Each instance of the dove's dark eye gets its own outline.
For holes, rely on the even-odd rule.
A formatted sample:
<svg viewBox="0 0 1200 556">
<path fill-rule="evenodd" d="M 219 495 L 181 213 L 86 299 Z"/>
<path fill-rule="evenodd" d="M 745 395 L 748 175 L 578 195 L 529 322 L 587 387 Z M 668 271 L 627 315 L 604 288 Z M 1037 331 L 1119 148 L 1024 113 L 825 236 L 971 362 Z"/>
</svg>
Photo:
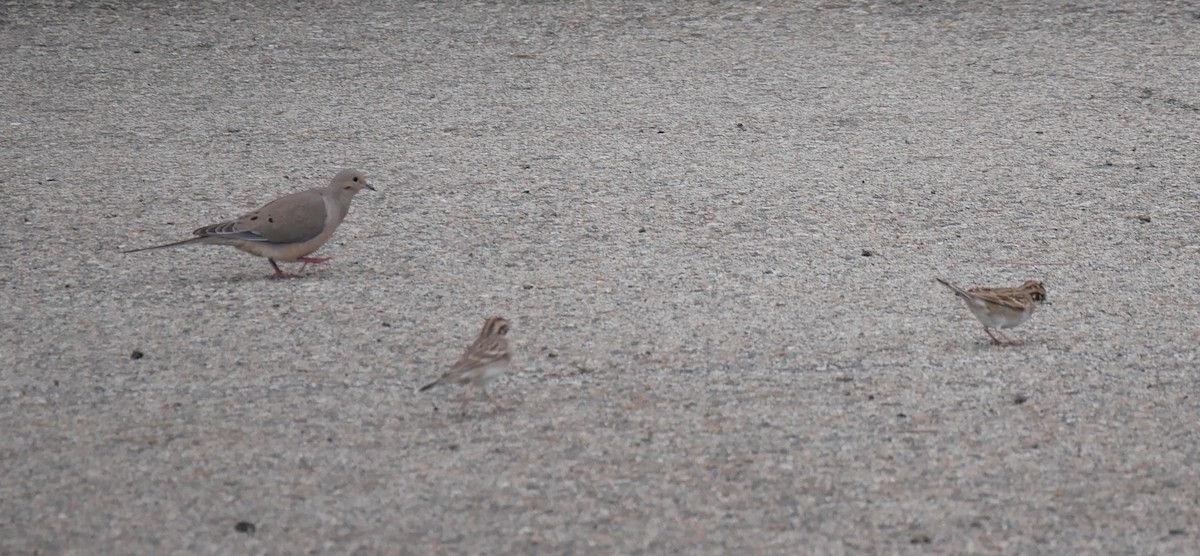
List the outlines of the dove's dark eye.
<svg viewBox="0 0 1200 556">
<path fill-rule="evenodd" d="M 357 182 L 359 181 L 359 177 L 356 176 L 352 178 L 352 181 Z"/>
</svg>

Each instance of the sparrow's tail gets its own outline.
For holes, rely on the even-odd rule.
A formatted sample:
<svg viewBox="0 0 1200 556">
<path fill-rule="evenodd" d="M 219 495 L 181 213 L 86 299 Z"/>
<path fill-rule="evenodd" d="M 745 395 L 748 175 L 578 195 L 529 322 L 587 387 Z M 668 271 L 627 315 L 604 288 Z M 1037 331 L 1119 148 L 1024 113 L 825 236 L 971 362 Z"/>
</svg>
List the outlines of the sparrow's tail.
<svg viewBox="0 0 1200 556">
<path fill-rule="evenodd" d="M 196 237 L 172 243 L 122 251 L 122 253 L 133 253 L 143 251 L 175 247 L 198 243 L 206 243 L 206 237 Z"/>
<path fill-rule="evenodd" d="M 973 297 L 972 295 L 958 287 L 940 278 L 935 278 L 937 281 L 955 292 L 958 296 L 963 297 L 969 299 Z"/>
<path fill-rule="evenodd" d="M 418 390 L 419 392 L 423 392 L 428 390 L 440 384 L 441 380 L 440 379 L 438 380 L 430 383 L 422 387 Z"/>
</svg>

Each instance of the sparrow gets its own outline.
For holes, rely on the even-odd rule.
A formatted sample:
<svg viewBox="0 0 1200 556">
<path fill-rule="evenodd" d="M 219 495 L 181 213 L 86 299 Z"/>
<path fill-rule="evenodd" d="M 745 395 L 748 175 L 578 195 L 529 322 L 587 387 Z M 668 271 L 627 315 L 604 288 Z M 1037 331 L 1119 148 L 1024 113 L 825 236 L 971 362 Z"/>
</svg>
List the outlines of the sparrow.
<svg viewBox="0 0 1200 556">
<path fill-rule="evenodd" d="M 935 278 L 939 282 L 949 288 L 966 303 L 970 311 L 983 325 L 985 331 L 996 345 L 1011 345 L 1019 343 L 997 330 L 994 335 L 992 329 L 1013 328 L 1028 320 L 1035 308 L 1035 302 L 1040 303 L 1046 301 L 1046 290 L 1041 282 L 1033 280 L 1027 281 L 1018 287 L 975 287 L 964 290 L 940 278 Z"/>
<path fill-rule="evenodd" d="M 511 359 L 506 335 L 509 330 L 509 324 L 507 320 L 497 315 L 486 320 L 476 339 L 456 363 L 438 379 L 422 387 L 418 390 L 423 392 L 441 384 L 450 383 L 468 384 L 462 400 L 461 411 L 464 415 L 473 388 L 478 385 L 488 401 L 499 410 L 505 409 L 486 391 L 487 384 L 509 370 Z"/>
</svg>

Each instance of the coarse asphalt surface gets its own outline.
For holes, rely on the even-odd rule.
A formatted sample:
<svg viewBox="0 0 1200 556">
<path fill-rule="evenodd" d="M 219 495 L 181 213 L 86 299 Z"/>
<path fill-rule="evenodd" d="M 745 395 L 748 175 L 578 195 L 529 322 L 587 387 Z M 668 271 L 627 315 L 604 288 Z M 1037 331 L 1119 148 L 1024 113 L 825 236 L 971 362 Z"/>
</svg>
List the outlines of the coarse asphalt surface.
<svg viewBox="0 0 1200 556">
<path fill-rule="evenodd" d="M 1200 271 L 1200 3 L 1163 1 L 465 2 L 110 2 L 0 1 L 0 138 L 5 218 L 0 219 L 0 554 L 758 554 L 925 553 L 952 554 L 1200 553 Z M 122 255 L 121 250 L 186 238 L 193 228 L 237 215 L 287 192 L 324 185 L 339 168 L 362 168 L 380 191 L 361 193 L 334 239 L 316 254 L 334 258 L 293 281 L 266 280 L 267 262 L 229 248 L 199 247 Z M 459 417 L 450 387 L 415 393 L 457 359 L 487 315 L 510 318 L 517 370 L 493 384 L 506 412 L 477 400 Z M 1045 281 L 1051 301 L 1012 333 L 1023 345 L 997 348 L 936 275 L 963 285 L 1015 285 L 1029 278 Z"/>
</svg>

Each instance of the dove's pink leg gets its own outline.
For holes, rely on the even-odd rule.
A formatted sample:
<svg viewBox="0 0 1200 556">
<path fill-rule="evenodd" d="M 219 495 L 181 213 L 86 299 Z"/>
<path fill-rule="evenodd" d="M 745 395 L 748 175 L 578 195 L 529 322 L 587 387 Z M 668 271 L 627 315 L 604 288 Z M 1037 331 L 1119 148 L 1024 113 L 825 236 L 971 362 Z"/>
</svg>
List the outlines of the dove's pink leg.
<svg viewBox="0 0 1200 556">
<path fill-rule="evenodd" d="M 299 272 L 303 273 L 308 264 L 320 264 L 330 260 L 331 257 L 319 258 L 321 257 L 300 257 L 295 261 L 304 263 L 301 268 Z"/>
<path fill-rule="evenodd" d="M 286 273 L 281 270 L 274 259 L 268 258 L 269 262 L 274 269 L 276 274 L 268 275 L 267 278 L 270 279 L 283 279 L 294 278 L 298 277 L 298 275 Z"/>
</svg>

